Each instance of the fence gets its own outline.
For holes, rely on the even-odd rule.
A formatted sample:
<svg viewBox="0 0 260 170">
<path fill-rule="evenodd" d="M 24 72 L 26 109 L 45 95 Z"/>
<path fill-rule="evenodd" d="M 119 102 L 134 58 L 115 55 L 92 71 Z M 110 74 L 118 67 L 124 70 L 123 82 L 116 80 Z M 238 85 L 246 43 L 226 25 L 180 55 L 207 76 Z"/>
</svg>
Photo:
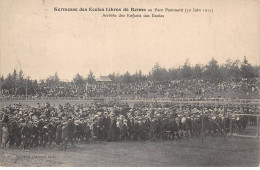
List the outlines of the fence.
<svg viewBox="0 0 260 170">
<path fill-rule="evenodd" d="M 229 131 L 228 135 L 232 136 L 247 137 L 255 138 L 259 138 L 260 129 L 259 125 L 260 121 L 260 115 L 258 114 L 233 114 L 233 116 L 240 116 L 240 119 L 240 120 L 237 120 L 231 119 L 230 123 L 228 127 Z M 244 126 L 243 128 L 243 124 L 244 122 Z M 240 121 L 241 119 L 243 120 L 241 121 Z"/>
<path fill-rule="evenodd" d="M 21 96 L 17 97 L 0 97 L 0 101 L 17 100 L 108 100 L 106 101 L 114 100 L 118 100 L 126 102 L 156 102 L 154 101 L 159 102 L 180 103 L 188 103 L 207 104 L 252 104 L 256 105 L 260 104 L 260 100 L 258 99 L 241 99 L 221 98 L 151 98 L 131 97 L 89 97 L 85 96 L 79 97 L 44 97 L 24 96 Z"/>
</svg>

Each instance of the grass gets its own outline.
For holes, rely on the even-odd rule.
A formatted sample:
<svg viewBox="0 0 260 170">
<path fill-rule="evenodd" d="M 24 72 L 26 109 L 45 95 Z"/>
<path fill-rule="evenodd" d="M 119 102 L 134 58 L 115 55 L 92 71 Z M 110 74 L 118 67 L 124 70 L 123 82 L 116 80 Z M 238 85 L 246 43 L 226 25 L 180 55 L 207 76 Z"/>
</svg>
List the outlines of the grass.
<svg viewBox="0 0 260 170">
<path fill-rule="evenodd" d="M 166 167 L 171 166 L 179 166 L 183 167 L 192 166 L 209 166 L 213 167 L 232 166 L 259 166 L 259 139 L 255 139 L 232 137 L 227 137 L 225 141 L 223 137 L 211 137 L 209 136 L 204 138 L 204 145 L 201 145 L 201 138 L 184 139 L 180 141 L 161 141 L 139 142 L 111 142 L 101 141 L 91 142 L 84 144 L 72 146 L 70 144 L 66 151 L 61 151 L 57 148 L 48 148 L 39 150 L 35 149 L 31 149 L 27 152 L 15 148 L 9 149 L 5 148 L 0 150 L 0 165 L 3 166 L 100 166 L 104 167 L 109 166 L 128 166 L 155 167 L 162 166 Z"/>
</svg>

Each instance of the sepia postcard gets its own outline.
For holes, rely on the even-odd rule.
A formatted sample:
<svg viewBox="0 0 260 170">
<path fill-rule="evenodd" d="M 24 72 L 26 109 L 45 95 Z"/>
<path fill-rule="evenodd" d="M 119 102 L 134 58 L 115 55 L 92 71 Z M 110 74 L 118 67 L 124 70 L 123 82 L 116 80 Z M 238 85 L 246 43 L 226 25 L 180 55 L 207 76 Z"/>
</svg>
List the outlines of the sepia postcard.
<svg viewBox="0 0 260 170">
<path fill-rule="evenodd" d="M 0 0 L 0 167 L 7 167 L 258 167 L 260 163 L 259 131 L 260 117 L 260 0 L 84 0 Z"/>
</svg>

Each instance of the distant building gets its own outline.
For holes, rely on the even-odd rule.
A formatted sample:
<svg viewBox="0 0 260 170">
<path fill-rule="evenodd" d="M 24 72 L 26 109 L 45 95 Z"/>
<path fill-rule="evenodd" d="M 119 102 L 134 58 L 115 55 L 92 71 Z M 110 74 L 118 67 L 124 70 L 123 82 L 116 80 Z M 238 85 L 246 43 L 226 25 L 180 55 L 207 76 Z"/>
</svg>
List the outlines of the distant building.
<svg viewBox="0 0 260 170">
<path fill-rule="evenodd" d="M 98 82 L 112 82 L 112 80 L 108 77 L 110 76 L 101 76 L 95 80 Z"/>
</svg>

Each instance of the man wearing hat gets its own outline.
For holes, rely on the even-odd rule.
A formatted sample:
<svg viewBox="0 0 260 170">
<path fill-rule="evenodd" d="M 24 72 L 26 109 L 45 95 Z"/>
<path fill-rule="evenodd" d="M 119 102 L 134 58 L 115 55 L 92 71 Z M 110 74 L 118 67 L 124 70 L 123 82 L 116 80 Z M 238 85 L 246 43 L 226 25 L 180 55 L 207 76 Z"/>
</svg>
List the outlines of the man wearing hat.
<svg viewBox="0 0 260 170">
<path fill-rule="evenodd" d="M 116 134 L 116 127 L 117 129 L 116 124 L 116 119 L 112 117 L 111 119 L 111 123 L 109 129 L 107 139 L 109 141 L 115 141 L 115 140 L 116 136 L 115 138 Z"/>
<path fill-rule="evenodd" d="M 73 121 L 71 116 L 69 116 L 68 119 L 67 123 L 68 129 L 68 141 L 70 141 L 73 146 L 74 131 L 75 126 L 74 121 Z"/>
<path fill-rule="evenodd" d="M 45 120 L 44 125 L 41 132 L 42 132 L 43 147 L 45 148 L 45 147 L 48 142 L 50 142 L 50 138 L 49 123 L 51 123 L 47 120 Z"/>
<path fill-rule="evenodd" d="M 92 135 L 91 137 L 91 126 L 90 122 L 87 122 L 86 125 L 85 130 L 85 134 L 86 140 L 87 140 L 91 139 Z"/>
<path fill-rule="evenodd" d="M 51 147 L 53 141 L 54 141 L 56 133 L 56 130 L 54 124 L 54 119 L 52 119 L 48 125 L 49 135 L 49 146 Z"/>
<path fill-rule="evenodd" d="M 56 125 L 56 130 L 55 141 L 57 145 L 60 145 L 62 142 L 62 118 L 60 117 Z"/>
<path fill-rule="evenodd" d="M 25 120 L 23 120 L 22 123 L 21 135 L 22 139 L 22 145 L 24 151 L 28 146 L 29 144 L 30 134 L 28 125 L 25 123 Z"/>
<path fill-rule="evenodd" d="M 9 116 L 6 114 L 4 114 L 2 123 L 6 123 L 6 125 L 9 121 Z"/>
<path fill-rule="evenodd" d="M 68 125 L 67 121 L 66 121 L 62 123 L 62 143 L 60 147 L 62 150 L 63 145 L 64 147 L 65 151 L 67 146 L 68 140 Z"/>
<path fill-rule="evenodd" d="M 40 142 L 39 145 L 41 146 L 43 143 L 43 138 L 44 136 L 43 131 L 44 123 L 45 119 L 44 121 L 44 115 L 42 115 L 41 114 L 40 119 L 38 122 L 37 126 L 39 133 L 39 138 Z"/>
<path fill-rule="evenodd" d="M 17 141 L 18 125 L 15 119 L 15 117 L 11 117 L 9 120 L 8 126 L 9 132 L 9 147 L 12 147 Z"/>
<path fill-rule="evenodd" d="M 140 123 L 142 122 L 139 122 L 140 117 L 136 117 L 134 121 L 133 128 L 133 140 L 138 140 L 140 136 Z"/>
<path fill-rule="evenodd" d="M 122 139 L 126 141 L 128 139 L 129 131 L 128 133 L 128 128 L 127 119 L 125 119 L 123 120 L 122 131 Z"/>
<path fill-rule="evenodd" d="M 39 131 L 37 126 L 38 122 L 37 120 L 34 122 L 33 122 L 31 130 L 31 139 L 32 137 L 30 146 L 32 147 L 34 144 L 37 148 L 39 144 L 39 142 L 38 144 L 39 138 Z"/>
</svg>

